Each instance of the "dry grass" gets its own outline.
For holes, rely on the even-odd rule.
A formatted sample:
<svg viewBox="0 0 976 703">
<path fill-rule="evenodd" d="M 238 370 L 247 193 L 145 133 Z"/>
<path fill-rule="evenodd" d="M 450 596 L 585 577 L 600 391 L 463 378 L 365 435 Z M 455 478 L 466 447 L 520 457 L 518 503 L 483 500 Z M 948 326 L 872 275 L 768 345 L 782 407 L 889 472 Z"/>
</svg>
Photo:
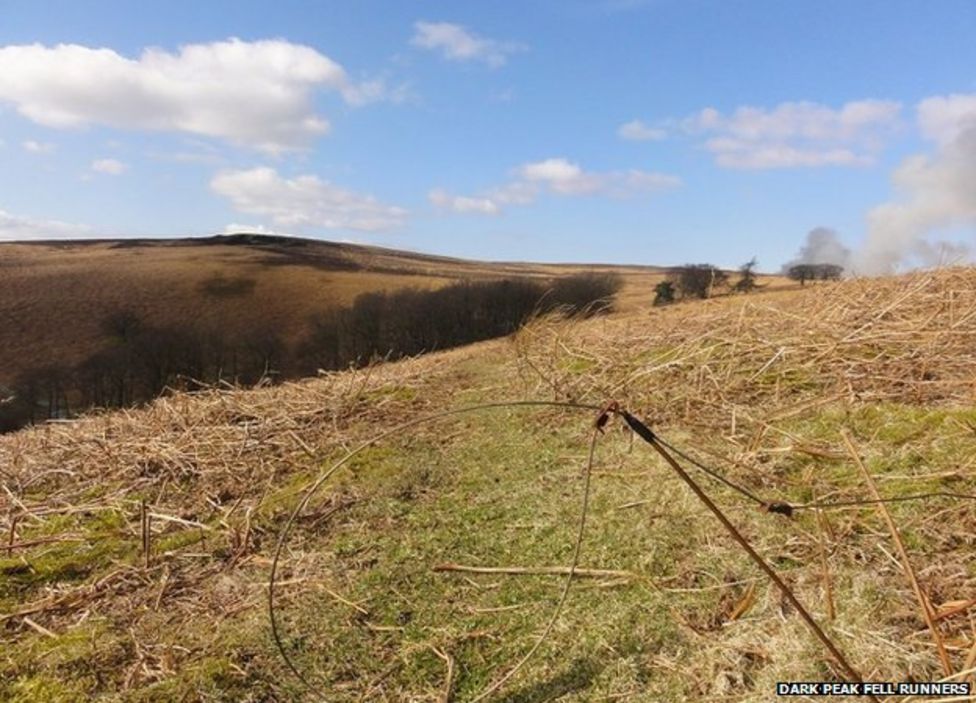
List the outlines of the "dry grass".
<svg viewBox="0 0 976 703">
<path fill-rule="evenodd" d="M 229 335 L 249 330 L 258 322 L 279 331 L 287 342 L 295 343 L 306 331 L 310 315 L 337 306 L 350 304 L 359 293 L 407 287 L 432 288 L 454 281 L 446 267 L 411 267 L 409 258 L 397 269 L 387 264 L 364 270 L 344 270 L 344 266 L 370 266 L 364 262 L 295 260 L 286 249 L 232 245 L 189 245 L 181 243 L 118 247 L 106 243 L 49 246 L 0 244 L 0 383 L 11 382 L 20 372 L 36 366 L 77 364 L 104 346 L 103 320 L 112 313 L 127 309 L 149 324 L 165 326 L 194 322 L 219 325 Z M 219 280 L 252 282 L 254 286 L 238 295 L 208 295 L 207 285 Z"/>
<path fill-rule="evenodd" d="M 103 693 L 125 700 L 288 700 L 300 693 L 270 646 L 264 601 L 268 562 L 278 526 L 308 482 L 352 444 L 417 414 L 481 401 L 546 397 L 600 403 L 614 397 L 674 442 L 719 465 L 760 496 L 793 502 L 868 497 L 868 486 L 844 453 L 840 430 L 850 431 L 882 495 L 942 488 L 974 493 L 976 442 L 976 270 L 955 269 L 614 314 L 580 323 L 541 319 L 513 338 L 366 370 L 255 390 L 173 395 L 147 408 L 38 427 L 0 438 L 0 698 L 74 700 Z M 446 686 L 467 701 L 527 648 L 551 611 L 570 552 L 590 417 L 551 410 L 454 419 L 404 435 L 370 451 L 311 502 L 285 555 L 282 610 L 290 653 L 339 700 L 442 700 Z M 798 618 L 661 462 L 614 427 L 600 444 L 589 527 L 580 566 L 596 575 L 578 581 L 546 647 L 498 700 L 769 700 L 775 680 L 829 678 L 832 666 Z M 828 511 L 820 525 L 811 510 L 791 520 L 758 512 L 724 489 L 705 483 L 760 552 L 771 562 L 868 679 L 941 678 L 939 658 L 887 531 L 874 505 Z M 976 631 L 967 602 L 976 590 L 976 505 L 936 499 L 889 506 L 954 670 L 970 665 Z M 446 562 L 516 573 L 435 572 Z M 142 534 L 141 502 L 149 505 L 149 555 Z"/>
<path fill-rule="evenodd" d="M 10 677 L 14 651 L 23 645 L 24 614 L 44 621 L 49 630 L 69 634 L 95 620 L 102 650 L 90 664 L 110 689 L 126 690 L 174 675 L 187 657 L 200 653 L 186 646 L 187 627 L 201 618 L 217 628 L 227 618 L 259 619 L 268 562 L 264 555 L 273 541 L 273 527 L 310 473 L 312 446 L 338 451 L 334 441 L 352 436 L 350 417 L 360 423 L 409 404 L 410 389 L 418 377 L 439 378 L 433 365 L 420 363 L 411 372 L 395 365 L 357 374 L 342 374 L 303 384 L 289 384 L 243 392 L 214 392 L 163 398 L 147 409 L 112 413 L 68 424 L 54 424 L 3 437 L 0 452 L 3 516 L 0 521 L 6 544 L 13 545 L 0 565 L 5 584 L 0 594 L 1 618 L 17 647 L 4 648 L 6 675 Z M 149 501 L 153 528 L 148 569 L 139 528 L 141 501 Z M 71 543 L 19 548 L 36 535 L 70 535 Z M 140 640 L 166 620 L 175 629 L 161 634 L 167 641 L 148 644 Z M 219 647 L 204 658 L 223 660 L 225 652 Z"/>
<path fill-rule="evenodd" d="M 526 351 L 520 358 L 538 377 L 535 390 L 570 398 L 617 398 L 629 408 L 649 408 L 656 419 L 722 428 L 735 439 L 748 429 L 761 434 L 774 431 L 762 424 L 829 402 L 971 403 L 976 396 L 974 329 L 976 325 L 976 278 L 970 268 L 874 280 L 856 280 L 766 297 L 711 300 L 696 304 L 694 309 L 653 309 L 640 315 L 620 316 L 579 329 L 554 324 L 526 329 L 518 341 Z M 749 435 L 743 448 L 762 440 Z"/>
<path fill-rule="evenodd" d="M 618 267 L 466 261 L 370 247 L 309 241 L 302 243 L 192 243 L 179 241 L 30 244 L 0 243 L 0 384 L 10 384 L 21 372 L 49 365 L 70 366 L 83 361 L 106 344 L 102 321 L 112 313 L 127 309 L 151 325 L 166 326 L 195 321 L 205 327 L 217 325 L 232 338 L 261 325 L 277 331 L 288 344 L 295 344 L 307 333 L 310 317 L 327 309 L 349 304 L 363 292 L 390 291 L 404 287 L 435 288 L 460 280 L 474 280 L 507 276 L 550 277 L 590 270 L 621 272 L 627 284 L 619 300 L 623 309 L 643 307 L 651 300 L 653 285 L 664 275 L 653 267 Z M 782 279 L 770 277 L 767 281 L 775 286 L 783 285 Z"/>
</svg>

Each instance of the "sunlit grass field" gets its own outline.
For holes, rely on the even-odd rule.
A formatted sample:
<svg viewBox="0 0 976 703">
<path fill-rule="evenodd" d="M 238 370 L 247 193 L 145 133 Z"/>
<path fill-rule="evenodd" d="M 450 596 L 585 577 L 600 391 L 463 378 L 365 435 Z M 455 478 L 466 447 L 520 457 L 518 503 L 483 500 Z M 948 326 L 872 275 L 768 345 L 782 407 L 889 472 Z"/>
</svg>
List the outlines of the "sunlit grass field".
<svg viewBox="0 0 976 703">
<path fill-rule="evenodd" d="M 4 490 L 0 552 L 0 698 L 7 700 L 238 701 L 309 700 L 470 701 L 506 673 L 536 642 L 557 607 L 578 530 L 594 411 L 563 408 L 499 408 L 451 416 L 392 433 L 363 450 L 312 495 L 282 547 L 276 592 L 280 645 L 306 682 L 289 670 L 271 634 L 266 585 L 280 531 L 311 483 L 351 449 L 409 420 L 474 404 L 537 399 L 601 405 L 614 398 L 673 443 L 765 499 L 800 504 L 868 499 L 871 492 L 841 436 L 845 431 L 884 497 L 924 493 L 974 494 L 976 301 L 972 269 L 957 269 L 619 312 L 586 320 L 539 319 L 511 338 L 355 371 L 252 390 L 172 394 L 145 408 L 34 428 L 0 438 L 0 469 Z M 540 649 L 489 700 L 508 701 L 772 700 L 775 681 L 837 679 L 841 672 L 789 604 L 659 457 L 613 419 L 598 440 L 577 578 Z M 876 504 L 772 515 L 695 470 L 691 471 L 867 680 L 937 680 L 947 675 L 893 539 Z M 969 610 L 976 578 L 974 501 L 940 495 L 886 505 L 932 613 L 952 673 L 972 668 L 976 654 Z M 147 555 L 142 505 L 149 517 Z"/>
</svg>

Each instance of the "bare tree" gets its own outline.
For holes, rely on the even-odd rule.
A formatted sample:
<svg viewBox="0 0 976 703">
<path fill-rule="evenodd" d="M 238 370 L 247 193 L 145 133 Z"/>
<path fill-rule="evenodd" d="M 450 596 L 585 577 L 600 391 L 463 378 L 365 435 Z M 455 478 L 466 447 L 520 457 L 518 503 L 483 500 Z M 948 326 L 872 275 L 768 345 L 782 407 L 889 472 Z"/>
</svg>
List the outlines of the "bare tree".
<svg viewBox="0 0 976 703">
<path fill-rule="evenodd" d="M 816 268 L 818 276 L 821 280 L 839 280 L 843 273 L 844 269 L 842 266 L 835 264 L 817 264 Z"/>
<path fill-rule="evenodd" d="M 803 286 L 807 280 L 838 280 L 841 276 L 844 269 L 841 265 L 822 263 L 824 264 L 799 264 L 789 267 L 787 274 L 791 279 L 800 281 Z"/>
<path fill-rule="evenodd" d="M 686 265 L 672 269 L 670 273 L 670 278 L 684 297 L 697 297 L 703 299 L 710 298 L 716 289 L 726 286 L 728 282 L 728 276 L 726 272 L 710 264 L 686 264 Z"/>
<path fill-rule="evenodd" d="M 757 264 L 757 260 L 755 256 L 747 262 L 739 267 L 739 279 L 734 286 L 734 290 L 738 292 L 747 293 L 751 292 L 759 286 L 756 281 L 757 276 L 754 270 Z"/>
</svg>

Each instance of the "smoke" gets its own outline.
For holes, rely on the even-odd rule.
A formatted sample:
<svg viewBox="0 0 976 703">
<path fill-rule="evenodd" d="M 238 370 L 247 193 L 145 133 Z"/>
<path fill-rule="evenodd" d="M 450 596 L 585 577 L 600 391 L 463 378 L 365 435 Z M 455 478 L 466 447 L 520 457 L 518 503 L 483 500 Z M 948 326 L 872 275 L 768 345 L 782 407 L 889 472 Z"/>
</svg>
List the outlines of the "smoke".
<svg viewBox="0 0 976 703">
<path fill-rule="evenodd" d="M 936 151 L 930 155 L 916 155 L 905 160 L 894 173 L 893 182 L 899 197 L 873 208 L 868 214 L 868 232 L 863 246 L 854 257 L 853 266 L 859 274 L 888 274 L 904 264 L 934 265 L 968 257 L 970 246 L 956 242 L 930 242 L 929 237 L 941 230 L 964 231 L 971 235 L 976 231 L 976 95 L 954 95 L 928 99 L 920 103 L 917 109 L 920 127 L 924 135 L 936 144 Z"/>
<path fill-rule="evenodd" d="M 848 269 L 852 258 L 851 250 L 842 244 L 834 230 L 824 227 L 818 227 L 807 233 L 805 242 L 793 259 L 784 264 L 783 269 L 785 273 L 793 265 L 808 264 L 836 264 Z"/>
<path fill-rule="evenodd" d="M 972 247 L 966 243 L 947 241 L 940 241 L 933 243 L 926 240 L 919 240 L 913 246 L 914 257 L 922 266 L 934 266 L 960 263 L 971 259 Z"/>
<path fill-rule="evenodd" d="M 918 125 L 923 137 L 933 145 L 932 153 L 914 155 L 904 160 L 891 176 L 896 195 L 889 201 L 875 207 L 867 213 L 867 233 L 862 245 L 853 252 L 842 244 L 833 230 L 819 227 L 808 233 L 804 244 L 793 259 L 784 265 L 784 271 L 796 264 L 836 264 L 857 275 L 884 275 L 905 267 L 952 264 L 972 259 L 972 248 L 969 243 L 936 239 L 949 233 L 971 237 L 976 234 L 976 94 L 927 98 L 916 106 Z"/>
</svg>

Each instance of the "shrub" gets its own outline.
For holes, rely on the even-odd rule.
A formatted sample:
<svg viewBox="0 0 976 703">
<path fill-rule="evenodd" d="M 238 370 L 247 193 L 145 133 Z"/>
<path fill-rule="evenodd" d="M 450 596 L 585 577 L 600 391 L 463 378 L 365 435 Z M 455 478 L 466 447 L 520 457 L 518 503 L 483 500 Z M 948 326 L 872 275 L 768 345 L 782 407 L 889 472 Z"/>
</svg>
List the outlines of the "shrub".
<svg viewBox="0 0 976 703">
<path fill-rule="evenodd" d="M 653 303 L 656 306 L 669 304 L 674 302 L 675 298 L 675 287 L 673 282 L 669 280 L 665 280 L 658 283 L 655 287 L 655 297 Z"/>
<path fill-rule="evenodd" d="M 619 274 L 611 272 L 602 273 L 593 272 L 577 274 L 556 279 L 550 288 L 551 302 L 556 305 L 563 306 L 569 314 L 591 315 L 597 312 L 609 310 L 614 296 L 618 293 L 624 282 Z"/>
<path fill-rule="evenodd" d="M 834 264 L 798 264 L 788 267 L 787 274 L 791 279 L 800 281 L 803 286 L 807 280 L 839 280 L 844 270 L 842 266 Z"/>
<path fill-rule="evenodd" d="M 686 264 L 686 265 L 672 269 L 669 276 L 684 297 L 697 297 L 703 299 L 710 297 L 716 288 L 725 287 L 729 281 L 726 272 L 710 264 Z"/>
<path fill-rule="evenodd" d="M 754 257 L 739 268 L 739 279 L 734 286 L 735 291 L 745 293 L 749 293 L 758 287 L 756 281 L 757 277 L 754 270 L 758 260 Z"/>
</svg>

